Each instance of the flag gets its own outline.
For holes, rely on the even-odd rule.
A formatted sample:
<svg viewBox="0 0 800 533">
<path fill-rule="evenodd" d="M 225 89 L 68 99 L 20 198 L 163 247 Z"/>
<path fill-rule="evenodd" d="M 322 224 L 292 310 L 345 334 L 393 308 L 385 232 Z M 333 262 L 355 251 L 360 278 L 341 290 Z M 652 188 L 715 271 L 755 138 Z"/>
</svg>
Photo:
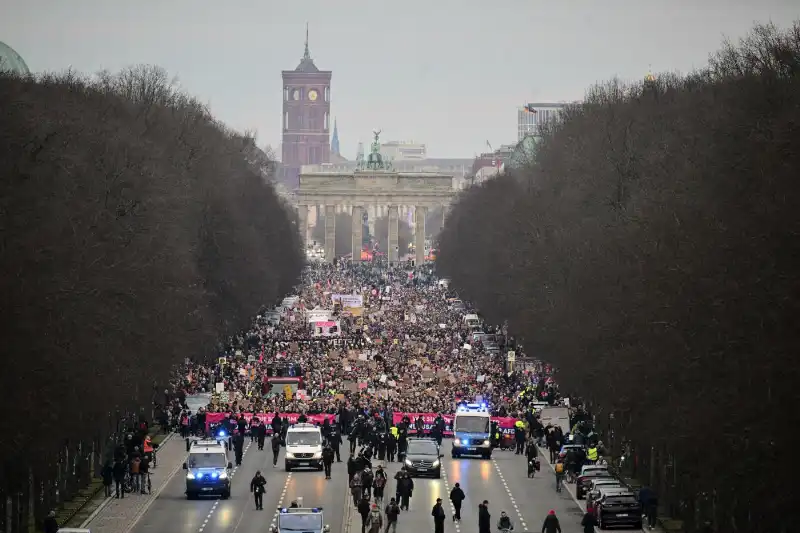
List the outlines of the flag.
<svg viewBox="0 0 800 533">
<path fill-rule="evenodd" d="M 538 112 L 537 111 L 534 106 L 534 105 L 529 103 L 523 108 L 526 112 L 535 114 Z"/>
</svg>

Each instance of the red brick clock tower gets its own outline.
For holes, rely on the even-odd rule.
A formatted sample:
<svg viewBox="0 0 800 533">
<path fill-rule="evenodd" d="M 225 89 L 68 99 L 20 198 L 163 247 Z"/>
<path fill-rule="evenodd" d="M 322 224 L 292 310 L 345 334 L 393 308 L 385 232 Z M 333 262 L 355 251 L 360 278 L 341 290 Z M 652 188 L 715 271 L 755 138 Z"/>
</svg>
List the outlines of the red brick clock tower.
<svg viewBox="0 0 800 533">
<path fill-rule="evenodd" d="M 332 71 L 319 71 L 310 56 L 308 42 L 308 29 L 307 27 L 304 55 L 296 69 L 289 71 L 282 71 L 283 90 L 282 137 L 282 164 L 285 184 L 293 188 L 297 188 L 300 169 L 301 165 L 326 163 L 330 162 L 330 131 L 332 127 L 330 115 L 330 105 L 331 95 L 330 84 Z"/>
</svg>

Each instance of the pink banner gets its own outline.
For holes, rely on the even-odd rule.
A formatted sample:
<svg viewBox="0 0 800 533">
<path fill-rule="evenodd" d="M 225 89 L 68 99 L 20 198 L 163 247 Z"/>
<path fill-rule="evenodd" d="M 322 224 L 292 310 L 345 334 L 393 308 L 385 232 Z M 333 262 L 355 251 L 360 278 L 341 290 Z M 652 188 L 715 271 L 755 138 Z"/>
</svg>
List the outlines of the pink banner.
<svg viewBox="0 0 800 533">
<path fill-rule="evenodd" d="M 411 420 L 410 434 L 415 434 L 414 421 L 421 416 L 424 423 L 424 432 L 429 433 L 436 418 L 437 413 L 399 412 L 394 412 L 393 417 L 393 424 L 399 424 L 405 416 Z M 492 417 L 491 420 L 497 422 L 501 433 L 506 434 L 512 434 L 516 423 L 518 419 L 511 417 Z M 334 414 L 308 414 L 307 418 L 309 423 L 322 424 L 326 418 L 332 423 L 336 420 Z M 209 424 L 215 424 L 221 422 L 229 417 L 229 413 L 206 413 L 206 430 Z M 252 417 L 256 416 L 269 426 L 274 417 L 274 413 L 260 413 L 256 415 L 249 413 L 244 413 L 244 417 L 249 423 Z M 441 415 L 445 422 L 445 436 L 452 436 L 452 429 L 453 415 Z M 279 413 L 280 418 L 287 418 L 291 424 L 295 424 L 300 415 L 296 413 Z"/>
</svg>

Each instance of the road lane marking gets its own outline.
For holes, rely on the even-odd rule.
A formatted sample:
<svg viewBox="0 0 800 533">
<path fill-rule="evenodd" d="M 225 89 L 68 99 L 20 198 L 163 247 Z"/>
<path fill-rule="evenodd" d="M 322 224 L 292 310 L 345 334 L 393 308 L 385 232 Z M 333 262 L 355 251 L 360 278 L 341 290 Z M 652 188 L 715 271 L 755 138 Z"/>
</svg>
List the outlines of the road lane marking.
<svg viewBox="0 0 800 533">
<path fill-rule="evenodd" d="M 445 494 L 449 503 L 452 515 L 455 516 L 455 507 L 449 497 L 451 489 L 447 475 L 446 469 L 444 466 L 444 462 L 442 462 L 440 466 L 441 466 L 442 476 L 442 480 L 444 484 L 445 490 Z M 460 533 L 460 522 L 456 521 L 452 521 L 452 516 L 451 520 L 453 523 L 456 531 Z"/>
<path fill-rule="evenodd" d="M 272 518 L 271 526 L 276 526 L 277 520 L 280 510 L 283 506 L 284 499 L 288 489 L 288 486 L 292 478 L 292 472 L 289 472 L 286 479 L 283 487 L 281 493 L 280 497 L 278 501 L 278 507 L 275 512 Z"/>
<path fill-rule="evenodd" d="M 204 529 L 207 525 L 209 521 L 212 517 L 220 503 L 220 500 L 217 500 L 213 503 L 212 507 L 205 518 L 202 524 L 198 527 L 198 532 L 202 533 Z M 246 446 L 243 449 L 243 454 L 242 452 L 243 459 L 251 446 L 252 442 L 248 442 Z M 239 468 L 239 466 L 235 466 L 230 474 L 231 482 Z M 235 527 L 234 532 L 241 521 L 241 516 Z M 231 485 L 232 488 L 232 482 Z"/>
<path fill-rule="evenodd" d="M 510 489 L 498 464 L 496 460 L 492 458 L 492 462 L 498 474 L 504 488 L 505 489 L 517 515 L 521 525 L 523 529 L 527 529 L 527 525 L 523 516 Z"/>
</svg>

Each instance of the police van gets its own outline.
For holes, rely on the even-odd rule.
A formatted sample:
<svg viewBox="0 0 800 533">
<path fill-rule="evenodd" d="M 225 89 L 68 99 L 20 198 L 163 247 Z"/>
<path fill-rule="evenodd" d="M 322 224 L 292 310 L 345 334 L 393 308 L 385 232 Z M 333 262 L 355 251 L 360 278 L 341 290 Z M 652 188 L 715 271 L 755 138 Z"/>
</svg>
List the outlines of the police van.
<svg viewBox="0 0 800 533">
<path fill-rule="evenodd" d="M 285 470 L 288 472 L 295 468 L 301 467 L 314 468 L 321 471 L 323 469 L 322 454 L 322 434 L 320 428 L 312 424 L 306 423 L 298 423 L 290 426 L 287 430 L 285 444 Z"/>
<path fill-rule="evenodd" d="M 492 450 L 490 436 L 491 427 L 490 414 L 485 403 L 479 404 L 466 404 L 458 407 L 453 420 L 453 431 L 454 435 L 451 454 L 454 459 L 464 455 L 478 455 L 485 459 L 491 458 Z"/>
<path fill-rule="evenodd" d="M 226 448 L 216 440 L 199 440 L 192 443 L 186 460 L 183 464 L 183 468 L 186 472 L 186 491 L 187 499 L 194 499 L 202 495 L 219 495 L 224 499 L 230 498 L 231 489 L 231 478 L 233 466 L 228 459 Z"/>
<path fill-rule="evenodd" d="M 271 533 L 301 532 L 312 533 L 330 533 L 330 526 L 324 523 L 323 508 L 308 508 L 296 507 L 294 508 L 285 508 L 279 509 L 276 524 L 270 527 Z"/>
</svg>

